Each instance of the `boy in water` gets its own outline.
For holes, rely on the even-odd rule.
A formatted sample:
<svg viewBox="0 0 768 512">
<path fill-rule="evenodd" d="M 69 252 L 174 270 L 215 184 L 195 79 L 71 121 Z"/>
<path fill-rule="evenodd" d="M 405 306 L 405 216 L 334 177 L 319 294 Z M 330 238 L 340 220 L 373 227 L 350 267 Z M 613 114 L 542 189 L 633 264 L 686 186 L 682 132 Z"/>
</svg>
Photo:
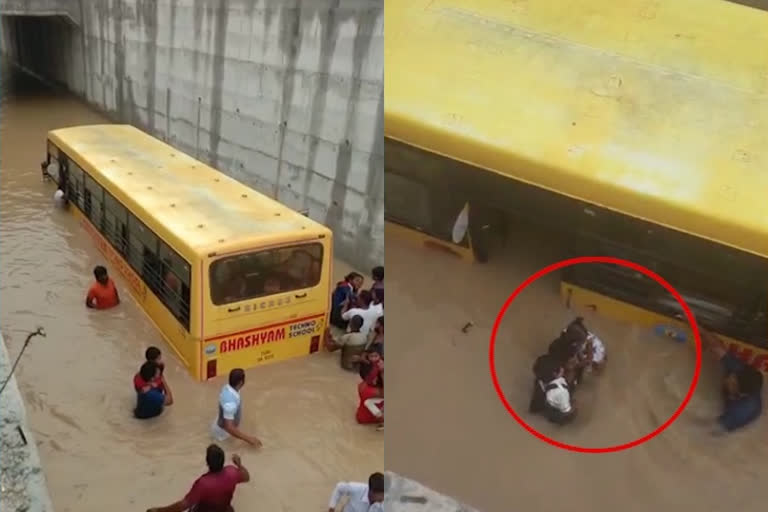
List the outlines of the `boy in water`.
<svg viewBox="0 0 768 512">
<path fill-rule="evenodd" d="M 90 288 L 87 295 L 85 303 L 88 308 L 97 309 L 108 309 L 117 306 L 120 302 L 119 296 L 114 281 L 108 276 L 107 269 L 100 265 L 95 267 L 93 272 L 96 281 Z"/>
<path fill-rule="evenodd" d="M 146 362 L 154 362 L 157 366 L 159 370 L 159 375 L 157 379 L 155 379 L 156 383 L 156 387 L 162 391 L 165 391 L 164 368 L 164 363 L 162 360 L 162 355 L 159 348 L 152 346 L 145 351 L 145 358 Z M 134 377 L 134 386 L 137 392 L 147 384 L 149 383 L 144 380 L 139 371 Z"/>
<path fill-rule="evenodd" d="M 138 375 L 142 380 L 141 387 L 137 389 L 137 404 L 133 415 L 138 419 L 149 419 L 160 415 L 165 407 L 173 404 L 173 398 L 172 393 L 169 387 L 162 379 L 159 367 L 157 364 L 151 361 L 147 361 L 142 366 Z M 136 385 L 136 379 L 134 379 L 134 385 Z"/>
</svg>

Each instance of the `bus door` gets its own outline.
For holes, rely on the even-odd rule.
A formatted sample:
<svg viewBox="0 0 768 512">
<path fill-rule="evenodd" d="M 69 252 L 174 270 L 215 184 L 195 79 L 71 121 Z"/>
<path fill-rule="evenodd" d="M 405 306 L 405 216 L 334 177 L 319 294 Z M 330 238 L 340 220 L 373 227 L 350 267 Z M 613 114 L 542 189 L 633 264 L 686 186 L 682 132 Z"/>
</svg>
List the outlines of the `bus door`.
<svg viewBox="0 0 768 512">
<path fill-rule="evenodd" d="M 206 355 L 217 354 L 222 361 L 218 365 L 218 374 L 223 373 L 222 363 L 228 368 L 239 366 L 247 367 L 275 360 L 285 359 L 318 351 L 329 299 L 328 278 L 324 275 L 329 267 L 324 259 L 330 256 L 322 239 L 312 242 L 274 247 L 229 255 L 222 255 L 213 260 L 208 267 L 210 315 L 206 322 Z"/>
</svg>

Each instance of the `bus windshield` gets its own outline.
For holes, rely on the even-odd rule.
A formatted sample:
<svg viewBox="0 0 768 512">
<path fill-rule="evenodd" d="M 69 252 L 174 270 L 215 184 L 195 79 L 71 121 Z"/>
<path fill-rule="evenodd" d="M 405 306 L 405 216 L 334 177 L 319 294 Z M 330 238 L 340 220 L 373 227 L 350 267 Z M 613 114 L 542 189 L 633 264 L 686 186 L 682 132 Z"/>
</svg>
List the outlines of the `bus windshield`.
<svg viewBox="0 0 768 512">
<path fill-rule="evenodd" d="M 320 283 L 323 255 L 323 246 L 319 243 L 309 243 L 251 252 L 222 258 L 212 263 L 210 267 L 211 301 L 218 306 L 266 296 L 300 290 L 316 286 Z"/>
</svg>

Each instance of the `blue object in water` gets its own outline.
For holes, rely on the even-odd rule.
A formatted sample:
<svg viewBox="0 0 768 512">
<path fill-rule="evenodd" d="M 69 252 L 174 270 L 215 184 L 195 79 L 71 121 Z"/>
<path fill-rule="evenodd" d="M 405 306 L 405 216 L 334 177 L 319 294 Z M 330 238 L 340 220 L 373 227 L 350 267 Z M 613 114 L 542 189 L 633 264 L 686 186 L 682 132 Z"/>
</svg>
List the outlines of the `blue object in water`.
<svg viewBox="0 0 768 512">
<path fill-rule="evenodd" d="M 670 326 L 666 325 L 657 325 L 654 330 L 657 335 L 671 338 L 675 341 L 680 342 L 686 342 L 688 338 L 687 334 L 680 330 Z"/>
</svg>

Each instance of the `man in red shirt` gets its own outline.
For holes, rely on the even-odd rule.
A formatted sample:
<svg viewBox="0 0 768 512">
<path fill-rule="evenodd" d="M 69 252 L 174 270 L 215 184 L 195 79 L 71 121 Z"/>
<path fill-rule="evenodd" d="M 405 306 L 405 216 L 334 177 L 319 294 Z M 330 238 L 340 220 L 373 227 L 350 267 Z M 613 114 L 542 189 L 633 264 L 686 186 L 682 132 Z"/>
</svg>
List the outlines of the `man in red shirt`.
<svg viewBox="0 0 768 512">
<path fill-rule="evenodd" d="M 239 455 L 232 456 L 233 465 L 224 467 L 225 459 L 224 451 L 218 446 L 213 444 L 207 448 L 206 459 L 209 471 L 197 479 L 191 489 L 183 499 L 166 507 L 157 507 L 148 509 L 147 512 L 183 512 L 188 510 L 192 512 L 235 512 L 231 504 L 236 485 L 243 483 L 250 481 L 249 471 L 242 465 Z"/>
<path fill-rule="evenodd" d="M 86 307 L 94 309 L 108 309 L 117 306 L 120 302 L 119 296 L 114 281 L 108 275 L 106 267 L 101 266 L 96 266 L 94 270 L 94 274 L 96 281 L 89 290 L 86 299 Z"/>
</svg>

